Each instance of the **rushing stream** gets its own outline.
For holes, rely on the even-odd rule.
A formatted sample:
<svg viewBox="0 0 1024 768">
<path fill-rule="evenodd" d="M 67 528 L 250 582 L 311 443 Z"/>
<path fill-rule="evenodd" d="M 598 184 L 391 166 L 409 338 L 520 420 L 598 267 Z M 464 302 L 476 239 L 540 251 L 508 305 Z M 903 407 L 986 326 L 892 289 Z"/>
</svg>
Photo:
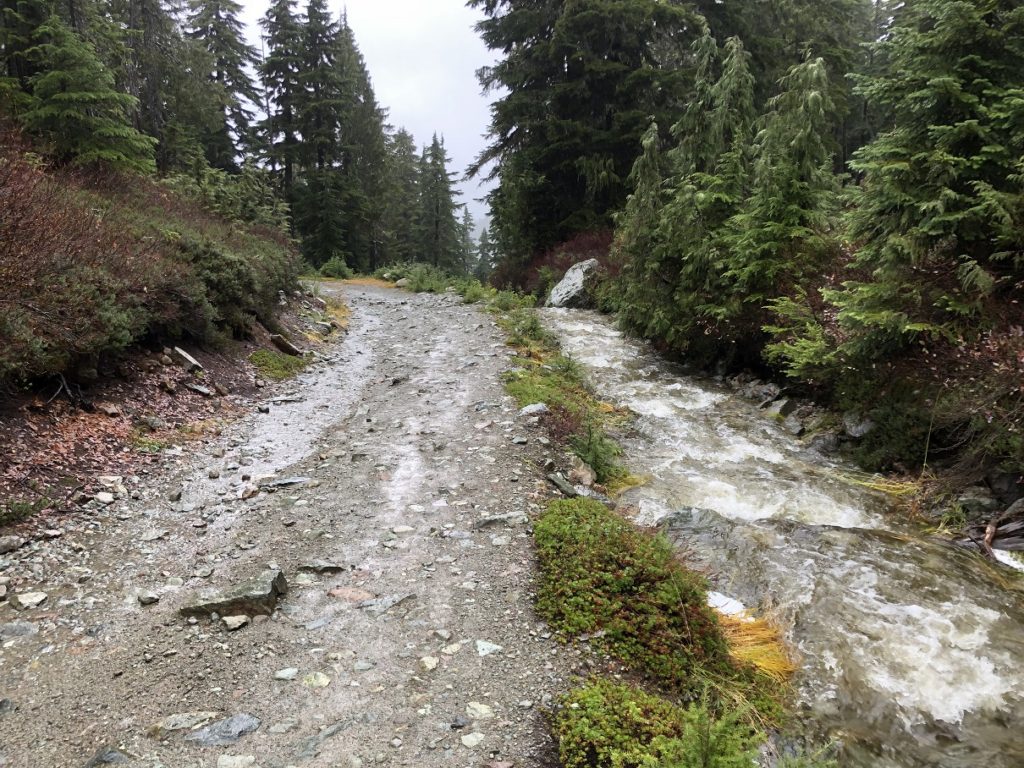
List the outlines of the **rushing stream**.
<svg viewBox="0 0 1024 768">
<path fill-rule="evenodd" d="M 898 523 L 886 510 L 886 499 L 853 482 L 850 468 L 815 455 L 750 404 L 709 381 L 686 376 L 616 330 L 610 319 L 578 311 L 544 310 L 545 322 L 558 334 L 566 351 L 584 367 L 598 394 L 637 413 L 637 434 L 624 445 L 631 470 L 651 477 L 648 484 L 625 494 L 623 502 L 638 510 L 639 523 L 660 523 L 676 543 L 709 570 L 716 590 L 747 605 L 769 604 L 783 619 L 802 663 L 797 682 L 802 716 L 812 734 L 843 744 L 841 765 L 870 768 L 1020 768 L 1024 763 L 1024 590 L 1016 573 Z"/>
</svg>

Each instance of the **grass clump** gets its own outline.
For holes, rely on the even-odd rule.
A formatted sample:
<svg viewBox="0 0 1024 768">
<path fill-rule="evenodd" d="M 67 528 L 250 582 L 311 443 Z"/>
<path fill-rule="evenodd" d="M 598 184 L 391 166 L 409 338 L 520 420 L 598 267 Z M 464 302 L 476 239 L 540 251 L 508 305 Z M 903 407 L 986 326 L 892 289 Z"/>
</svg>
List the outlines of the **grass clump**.
<svg viewBox="0 0 1024 768">
<path fill-rule="evenodd" d="M 707 604 L 706 580 L 686 568 L 676 559 L 668 539 L 643 532 L 593 499 L 553 501 L 534 527 L 540 567 L 537 609 L 554 628 L 571 635 L 605 633 L 600 641 L 612 654 L 635 665 L 661 683 L 679 691 L 697 695 L 702 690 L 702 669 L 727 675 L 732 671 L 727 644 L 716 616 Z"/>
<path fill-rule="evenodd" d="M 306 367 L 308 361 L 304 358 L 288 355 L 268 349 L 261 349 L 252 353 L 249 358 L 250 361 L 265 378 L 276 380 L 283 380 L 296 375 Z"/>
<path fill-rule="evenodd" d="M 716 718 L 705 699 L 685 708 L 632 687 L 596 680 L 566 696 L 553 724 L 559 746 L 560 762 L 566 768 L 750 768 L 756 757 L 757 733 L 734 713 Z"/>
</svg>

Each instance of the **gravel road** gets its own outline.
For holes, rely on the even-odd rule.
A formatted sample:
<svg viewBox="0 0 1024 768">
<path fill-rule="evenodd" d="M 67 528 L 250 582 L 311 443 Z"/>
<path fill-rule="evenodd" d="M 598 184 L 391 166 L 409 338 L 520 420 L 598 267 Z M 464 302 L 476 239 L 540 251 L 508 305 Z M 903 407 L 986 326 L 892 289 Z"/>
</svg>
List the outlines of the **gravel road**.
<svg viewBox="0 0 1024 768">
<path fill-rule="evenodd" d="M 548 456 L 541 434 L 504 394 L 499 378 L 510 356 L 491 317 L 453 296 L 413 295 L 381 288 L 349 286 L 343 290 L 353 313 L 350 332 L 323 361 L 268 402 L 270 409 L 171 453 L 159 473 L 110 482 L 114 503 L 95 507 L 45 536 L 0 556 L 8 599 L 0 604 L 0 766 L 37 767 L 118 765 L 174 768 L 417 766 L 555 766 L 542 710 L 567 688 L 582 662 L 575 652 L 556 643 L 533 613 L 529 517 L 549 496 L 536 465 Z M 227 592 L 270 569 L 280 569 L 288 585 L 270 617 L 242 605 L 238 617 L 186 618 L 179 612 L 213 593 Z M 291 478 L 302 481 L 269 489 L 265 482 Z"/>
</svg>

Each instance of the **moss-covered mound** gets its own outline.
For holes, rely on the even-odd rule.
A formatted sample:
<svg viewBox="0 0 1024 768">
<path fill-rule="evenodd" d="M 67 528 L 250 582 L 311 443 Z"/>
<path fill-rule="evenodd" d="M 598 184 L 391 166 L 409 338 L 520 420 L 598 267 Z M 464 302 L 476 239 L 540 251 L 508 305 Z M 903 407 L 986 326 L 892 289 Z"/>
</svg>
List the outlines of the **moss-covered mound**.
<svg viewBox="0 0 1024 768">
<path fill-rule="evenodd" d="M 585 499 L 554 501 L 536 524 L 535 533 L 541 571 L 537 608 L 555 629 L 574 635 L 603 632 L 600 642 L 612 653 L 676 690 L 698 693 L 701 686 L 697 670 L 729 675 L 732 671 L 728 648 L 714 613 L 707 605 L 705 580 L 678 562 L 667 539 L 641 531 L 596 501 Z"/>
</svg>

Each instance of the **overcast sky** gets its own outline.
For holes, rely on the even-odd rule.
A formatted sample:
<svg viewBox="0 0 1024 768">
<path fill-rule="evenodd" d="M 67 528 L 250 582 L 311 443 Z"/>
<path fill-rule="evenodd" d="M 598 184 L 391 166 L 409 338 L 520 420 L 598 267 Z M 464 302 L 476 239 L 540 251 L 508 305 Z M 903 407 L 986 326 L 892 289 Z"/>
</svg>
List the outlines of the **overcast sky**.
<svg viewBox="0 0 1024 768">
<path fill-rule="evenodd" d="M 336 16 L 347 7 L 349 22 L 368 67 L 379 103 L 389 110 L 389 122 L 396 127 L 404 127 L 412 133 L 420 146 L 429 142 L 434 131 L 443 135 L 463 194 L 460 202 L 466 202 L 479 225 L 486 216 L 486 204 L 477 202 L 487 191 L 476 182 L 461 182 L 465 170 L 485 145 L 484 135 L 490 122 L 489 99 L 483 97 L 475 75 L 477 69 L 493 62 L 494 58 L 472 28 L 478 19 L 477 11 L 466 8 L 462 0 L 342 0 L 331 9 Z M 269 0 L 242 0 L 251 39 L 257 41 L 260 30 L 257 24 L 269 5 Z"/>
</svg>

